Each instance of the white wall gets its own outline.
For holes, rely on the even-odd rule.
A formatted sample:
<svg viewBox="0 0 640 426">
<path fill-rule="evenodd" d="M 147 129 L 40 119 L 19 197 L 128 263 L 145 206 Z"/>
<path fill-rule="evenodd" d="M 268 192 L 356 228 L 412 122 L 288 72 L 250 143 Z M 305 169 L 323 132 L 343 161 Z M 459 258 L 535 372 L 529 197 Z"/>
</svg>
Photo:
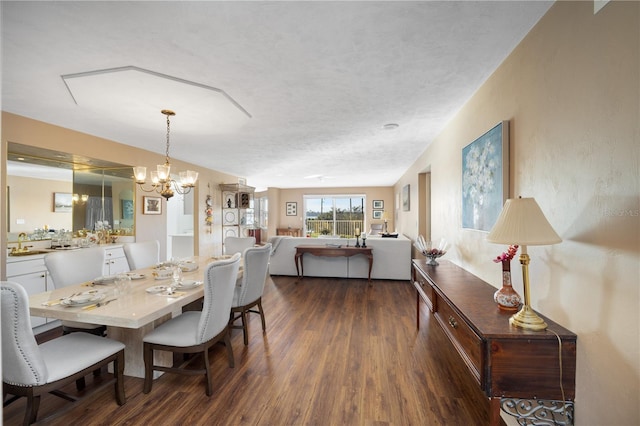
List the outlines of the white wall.
<svg viewBox="0 0 640 426">
<path fill-rule="evenodd" d="M 407 183 L 411 184 L 411 198 L 417 199 L 418 173 L 431 168 L 431 225 L 433 239 L 448 238 L 454 245 L 446 257 L 497 287 L 500 283 L 500 267 L 490 260 L 507 248 L 485 242 L 486 233 L 461 229 L 461 149 L 502 120 L 510 120 L 510 168 L 511 196 L 535 197 L 551 224 L 564 240 L 560 245 L 530 248 L 531 261 L 530 270 L 533 308 L 578 334 L 576 420 L 578 425 L 636 425 L 640 416 L 639 296 L 640 266 L 640 193 L 639 176 L 640 154 L 640 53 L 640 2 L 611 2 L 594 16 L 592 2 L 557 2 L 524 40 L 468 102 L 395 186 L 396 194 Z M 417 234 L 418 212 L 413 206 L 410 212 L 399 211 L 399 229 L 413 239 Z M 514 286 L 522 294 L 521 276 L 514 274 Z"/>
</svg>

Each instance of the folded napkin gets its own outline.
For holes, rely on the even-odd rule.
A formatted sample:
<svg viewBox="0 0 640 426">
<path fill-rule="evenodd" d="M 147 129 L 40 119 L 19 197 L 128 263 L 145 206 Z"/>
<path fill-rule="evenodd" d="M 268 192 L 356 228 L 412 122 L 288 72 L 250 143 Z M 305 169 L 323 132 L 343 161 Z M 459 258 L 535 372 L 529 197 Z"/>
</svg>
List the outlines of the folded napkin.
<svg viewBox="0 0 640 426">
<path fill-rule="evenodd" d="M 42 306 L 50 307 L 52 306 L 59 305 L 63 299 L 55 299 L 57 300 L 53 300 L 45 302 L 42 303 Z"/>
</svg>

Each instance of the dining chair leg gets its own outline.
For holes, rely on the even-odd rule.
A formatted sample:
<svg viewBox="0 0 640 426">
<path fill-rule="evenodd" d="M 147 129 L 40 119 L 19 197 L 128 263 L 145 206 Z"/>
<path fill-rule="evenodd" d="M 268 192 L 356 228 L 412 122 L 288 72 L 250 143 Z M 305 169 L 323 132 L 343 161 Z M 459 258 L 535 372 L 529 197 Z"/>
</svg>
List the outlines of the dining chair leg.
<svg viewBox="0 0 640 426">
<path fill-rule="evenodd" d="M 116 400 L 119 406 L 125 405 L 126 399 L 124 387 L 124 366 L 125 362 L 124 357 L 124 350 L 121 350 L 114 361 L 114 367 L 113 365 L 115 380 L 116 378 L 115 387 Z"/>
<path fill-rule="evenodd" d="M 266 326 L 265 319 L 261 302 L 261 298 L 259 298 L 257 302 L 257 305 L 261 319 L 262 325 L 263 334 L 266 330 Z"/>
<path fill-rule="evenodd" d="M 40 395 L 34 396 L 32 393 L 27 396 L 27 402 L 25 415 L 23 424 L 26 426 L 36 422 L 38 412 L 40 403 Z"/>
<path fill-rule="evenodd" d="M 227 328 L 227 330 L 224 337 L 224 342 L 227 352 L 228 361 L 230 369 L 235 367 L 235 362 L 233 354 L 233 351 L 231 343 L 230 334 L 231 333 L 230 328 Z"/>
<path fill-rule="evenodd" d="M 150 344 L 145 342 L 143 345 L 143 356 L 145 367 L 145 377 L 144 382 L 143 393 L 147 394 L 151 391 L 152 387 L 153 377 L 153 349 Z"/>
<path fill-rule="evenodd" d="M 79 392 L 80 391 L 84 390 L 86 386 L 86 382 L 84 377 L 83 377 L 76 380 L 76 388 Z"/>
<path fill-rule="evenodd" d="M 204 365 L 205 372 L 206 388 L 206 395 L 211 397 L 212 393 L 212 378 L 210 370 L 210 366 L 208 354 L 208 347 L 203 350 L 202 356 Z"/>
<path fill-rule="evenodd" d="M 243 306 L 241 314 L 242 320 L 242 326 L 243 330 L 244 344 L 246 346 L 248 346 L 248 318 L 247 311 Z"/>
</svg>

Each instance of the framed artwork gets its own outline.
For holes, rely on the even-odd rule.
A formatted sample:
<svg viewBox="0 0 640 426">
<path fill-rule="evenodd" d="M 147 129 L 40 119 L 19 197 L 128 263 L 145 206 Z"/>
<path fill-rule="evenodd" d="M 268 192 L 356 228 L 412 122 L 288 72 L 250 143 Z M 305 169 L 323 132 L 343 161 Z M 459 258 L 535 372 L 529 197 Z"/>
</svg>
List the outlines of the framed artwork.
<svg viewBox="0 0 640 426">
<path fill-rule="evenodd" d="M 373 210 L 372 215 L 373 219 L 382 219 L 383 215 L 383 210 Z"/>
<path fill-rule="evenodd" d="M 408 184 L 403 187 L 402 192 L 402 205 L 403 211 L 410 211 L 410 185 Z"/>
<path fill-rule="evenodd" d="M 53 211 L 57 213 L 72 213 L 73 199 L 71 193 L 54 193 L 54 206 Z"/>
<path fill-rule="evenodd" d="M 155 197 L 143 196 L 143 214 L 152 215 L 158 215 L 162 214 L 162 202 L 160 197 Z"/>
<path fill-rule="evenodd" d="M 122 199 L 121 202 L 121 209 L 122 219 L 133 219 L 134 211 L 134 204 L 133 200 Z"/>
<path fill-rule="evenodd" d="M 494 225 L 502 209 L 504 202 L 508 196 L 509 186 L 508 180 L 509 174 L 509 142 L 508 138 L 509 130 L 509 121 L 503 121 L 462 149 L 462 227 L 489 232 Z"/>
<path fill-rule="evenodd" d="M 297 216 L 297 203 L 295 202 L 287 202 L 286 205 L 286 215 L 289 216 Z"/>
<path fill-rule="evenodd" d="M 384 201 L 382 200 L 374 200 L 373 203 L 373 209 L 384 209 Z"/>
</svg>

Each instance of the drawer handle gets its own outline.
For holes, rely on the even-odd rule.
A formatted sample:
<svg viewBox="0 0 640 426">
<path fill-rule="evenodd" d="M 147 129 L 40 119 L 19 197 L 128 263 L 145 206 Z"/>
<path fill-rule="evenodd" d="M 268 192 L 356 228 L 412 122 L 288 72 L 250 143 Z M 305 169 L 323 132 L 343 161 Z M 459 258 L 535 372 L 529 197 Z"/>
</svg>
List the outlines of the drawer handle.
<svg viewBox="0 0 640 426">
<path fill-rule="evenodd" d="M 450 316 L 448 320 L 449 323 L 452 328 L 456 329 L 458 325 L 457 321 L 451 316 Z"/>
</svg>

